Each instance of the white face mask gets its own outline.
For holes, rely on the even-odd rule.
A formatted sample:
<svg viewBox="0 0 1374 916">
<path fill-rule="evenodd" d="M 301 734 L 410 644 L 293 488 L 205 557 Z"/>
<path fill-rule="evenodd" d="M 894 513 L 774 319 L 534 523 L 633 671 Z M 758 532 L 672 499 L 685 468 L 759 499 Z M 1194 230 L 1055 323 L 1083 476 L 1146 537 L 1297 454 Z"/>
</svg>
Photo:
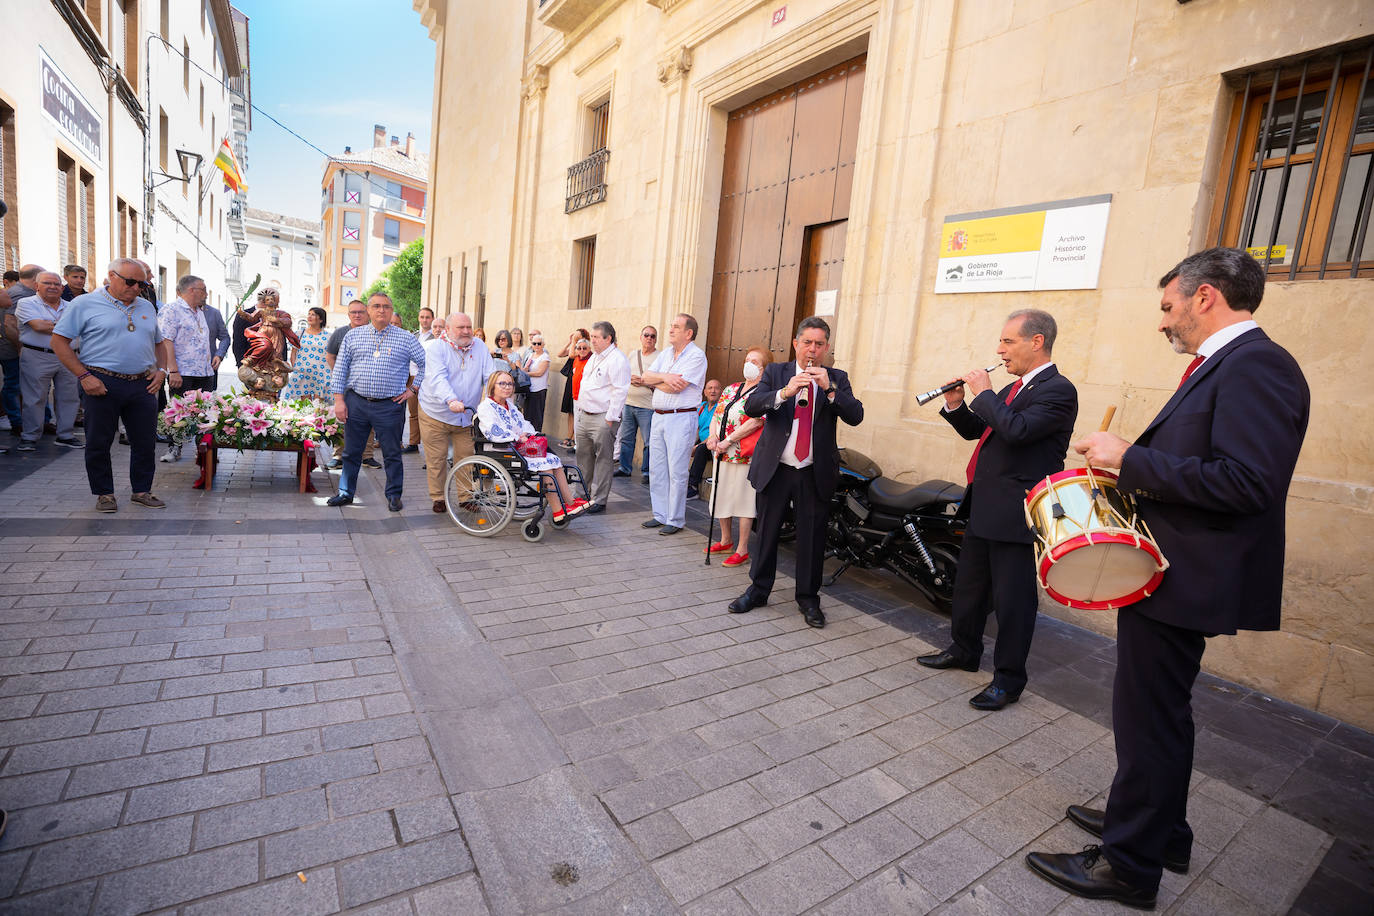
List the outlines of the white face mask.
<svg viewBox="0 0 1374 916">
<path fill-rule="evenodd" d="M 743 376 L 745 380 L 752 381 L 760 377 L 762 371 L 759 366 L 751 362 L 746 362 L 743 367 Z"/>
</svg>

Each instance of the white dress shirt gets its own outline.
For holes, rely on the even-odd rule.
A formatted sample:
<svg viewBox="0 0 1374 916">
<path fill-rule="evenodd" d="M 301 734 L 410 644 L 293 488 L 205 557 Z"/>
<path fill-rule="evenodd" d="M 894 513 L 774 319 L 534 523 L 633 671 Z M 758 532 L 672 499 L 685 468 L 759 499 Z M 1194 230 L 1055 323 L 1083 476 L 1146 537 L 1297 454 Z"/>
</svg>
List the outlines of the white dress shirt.
<svg viewBox="0 0 1374 916">
<path fill-rule="evenodd" d="M 661 387 L 655 388 L 651 406 L 656 410 L 677 410 L 683 408 L 696 409 L 703 399 L 702 391 L 707 369 L 706 354 L 690 340 L 679 354 L 675 354 L 673 348 L 669 347 L 660 352 L 650 368 L 653 373 L 682 375 L 688 386 L 678 393 L 670 392 Z"/>
<path fill-rule="evenodd" d="M 1204 362 L 1222 348 L 1246 332 L 1259 327 L 1255 320 L 1251 319 L 1230 325 L 1215 332 L 1206 339 L 1199 347 L 1196 355 L 1203 357 Z"/>
<path fill-rule="evenodd" d="M 600 353 L 594 353 L 584 368 L 578 399 L 578 409 L 587 414 L 605 414 L 606 421 L 617 422 L 621 419 L 629 389 L 631 372 L 627 358 L 616 346 L 610 345 Z"/>
<path fill-rule="evenodd" d="M 788 439 L 780 456 L 780 463 L 796 468 L 802 468 L 810 466 L 814 463 L 815 443 L 814 432 L 814 424 L 817 411 L 817 396 L 827 396 L 818 391 L 817 385 L 813 381 L 809 386 L 809 402 L 812 408 L 811 418 L 813 431 L 810 450 L 806 458 L 800 461 L 796 456 L 795 449 L 798 431 L 800 422 L 795 413 L 797 408 L 794 403 L 794 417 Z M 794 360 L 791 364 L 793 370 L 792 375 L 800 374 L 801 368 Z M 780 390 L 775 399 L 776 403 L 780 406 L 783 399 Z"/>
</svg>

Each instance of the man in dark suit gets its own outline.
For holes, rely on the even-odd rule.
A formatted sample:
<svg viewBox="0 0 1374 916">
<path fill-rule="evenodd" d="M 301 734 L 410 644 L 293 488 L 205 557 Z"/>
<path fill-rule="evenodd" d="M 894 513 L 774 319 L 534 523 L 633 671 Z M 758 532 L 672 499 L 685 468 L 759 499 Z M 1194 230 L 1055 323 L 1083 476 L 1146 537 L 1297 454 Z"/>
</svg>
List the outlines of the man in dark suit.
<svg viewBox="0 0 1374 916">
<path fill-rule="evenodd" d="M 965 498 L 969 521 L 961 550 L 953 597 L 950 648 L 917 659 L 925 667 L 978 670 L 983 650 L 983 634 L 989 609 L 996 613 L 998 622 L 993 681 L 969 701 L 980 710 L 999 710 L 1018 700 L 1027 682 L 1026 664 L 1037 615 L 1038 602 L 1032 534 L 1025 521 L 1024 500 L 1027 491 L 1045 477 L 1061 470 L 1077 412 L 1076 388 L 1051 362 L 1057 327 L 1053 317 L 1041 310 L 1025 309 L 1011 313 L 1002 329 L 997 354 L 1017 381 L 994 394 L 986 370 L 975 370 L 963 377 L 964 386 L 947 391 L 942 415 L 965 440 L 978 440 L 967 469 L 969 485 Z"/>
<path fill-rule="evenodd" d="M 1113 695 L 1113 720 L 1118 766 L 1105 811 L 1070 806 L 1068 816 L 1104 842 L 1073 855 L 1030 853 L 1026 862 L 1041 876 L 1076 895 L 1152 907 L 1163 868 L 1187 872 L 1193 836 L 1185 816 L 1194 745 L 1191 693 L 1208 636 L 1279 628 L 1284 559 L 1286 498 L 1309 418 L 1310 392 L 1297 362 L 1261 330 L 1251 317 L 1263 298 L 1263 268 L 1242 249 L 1212 248 L 1186 258 L 1161 279 L 1161 330 L 1177 352 L 1196 354 L 1175 393 L 1134 444 L 1109 433 L 1094 433 L 1073 446 L 1096 467 L 1120 468 L 1119 486 L 1135 497 L 1140 515 L 1171 565 L 1160 585 L 1148 599 L 1118 610 L 1118 656 Z"/>
<path fill-rule="evenodd" d="M 796 601 L 807 624 L 820 629 L 826 622 L 818 600 L 825 546 L 825 530 L 829 503 L 839 479 L 839 458 L 836 437 L 837 418 L 854 427 L 863 420 L 863 404 L 853 395 L 847 373 L 821 365 L 830 348 L 830 328 L 823 319 L 814 316 L 802 319 L 793 342 L 798 361 L 766 366 L 759 384 L 745 402 L 745 414 L 766 419 L 749 468 L 749 480 L 760 495 L 759 542 L 751 564 L 751 586 L 727 608 L 732 613 L 744 613 L 765 604 L 774 584 L 780 531 L 789 505 L 795 507 L 797 542 Z"/>
</svg>

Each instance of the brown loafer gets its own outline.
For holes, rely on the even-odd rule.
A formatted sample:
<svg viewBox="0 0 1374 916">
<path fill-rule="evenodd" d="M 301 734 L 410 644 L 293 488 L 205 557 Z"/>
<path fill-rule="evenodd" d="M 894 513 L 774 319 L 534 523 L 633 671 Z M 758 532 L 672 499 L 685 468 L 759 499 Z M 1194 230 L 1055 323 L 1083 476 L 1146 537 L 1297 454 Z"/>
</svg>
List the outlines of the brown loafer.
<svg viewBox="0 0 1374 916">
<path fill-rule="evenodd" d="M 447 510 L 446 504 L 444 500 L 434 500 L 432 507 L 434 513 L 439 514 L 445 513 Z"/>
<path fill-rule="evenodd" d="M 116 497 L 111 494 L 97 496 L 96 507 L 97 511 L 108 513 L 112 513 L 117 511 L 117 502 Z"/>
<path fill-rule="evenodd" d="M 136 493 L 131 496 L 131 501 L 149 508 L 165 508 L 167 503 L 149 492 L 143 493 Z"/>
</svg>

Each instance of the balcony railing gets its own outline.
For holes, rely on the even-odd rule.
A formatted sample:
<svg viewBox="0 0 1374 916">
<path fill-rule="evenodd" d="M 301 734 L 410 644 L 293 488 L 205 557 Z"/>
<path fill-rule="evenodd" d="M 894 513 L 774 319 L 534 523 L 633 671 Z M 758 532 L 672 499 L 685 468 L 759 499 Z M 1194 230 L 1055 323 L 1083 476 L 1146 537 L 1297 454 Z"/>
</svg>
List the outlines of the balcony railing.
<svg viewBox="0 0 1374 916">
<path fill-rule="evenodd" d="M 606 181 L 606 167 L 610 154 L 608 149 L 601 148 L 568 169 L 567 195 L 565 205 L 566 214 L 605 200 L 607 188 Z"/>
</svg>

